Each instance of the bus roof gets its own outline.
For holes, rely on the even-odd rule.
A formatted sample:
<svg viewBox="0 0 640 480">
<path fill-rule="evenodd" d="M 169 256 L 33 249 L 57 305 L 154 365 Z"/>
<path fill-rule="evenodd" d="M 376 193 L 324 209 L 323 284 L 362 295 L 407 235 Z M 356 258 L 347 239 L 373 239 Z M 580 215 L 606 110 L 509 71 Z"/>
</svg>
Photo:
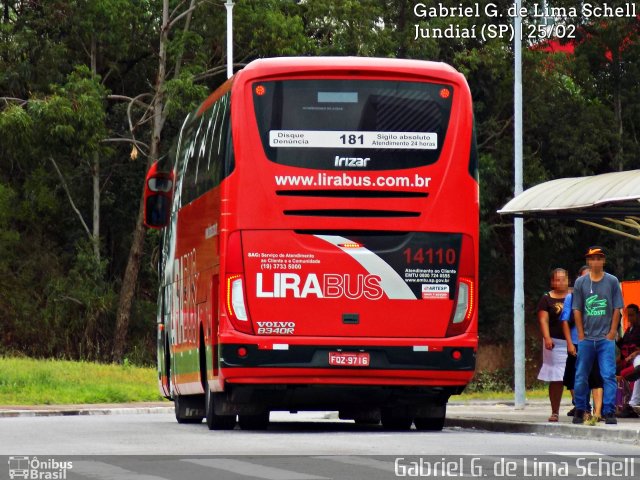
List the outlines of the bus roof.
<svg viewBox="0 0 640 480">
<path fill-rule="evenodd" d="M 391 70 L 408 74 L 423 76 L 427 75 L 445 78 L 450 78 L 460 75 L 453 67 L 441 62 L 405 59 L 360 57 L 350 57 L 284 57 L 260 59 L 250 63 L 238 74 L 247 75 L 251 78 L 287 74 L 294 74 L 311 70 L 328 72 L 361 70 L 385 72 Z"/>
<path fill-rule="evenodd" d="M 248 81 L 255 78 L 260 78 L 290 74 L 298 74 L 312 71 L 329 73 L 361 71 L 374 72 L 399 72 L 404 74 L 423 78 L 427 76 L 458 83 L 464 77 L 452 67 L 446 63 L 421 60 L 405 59 L 344 56 L 342 57 L 320 57 L 277 57 L 254 60 L 219 87 L 201 104 L 197 111 L 197 116 L 199 116 L 241 79 Z"/>
</svg>

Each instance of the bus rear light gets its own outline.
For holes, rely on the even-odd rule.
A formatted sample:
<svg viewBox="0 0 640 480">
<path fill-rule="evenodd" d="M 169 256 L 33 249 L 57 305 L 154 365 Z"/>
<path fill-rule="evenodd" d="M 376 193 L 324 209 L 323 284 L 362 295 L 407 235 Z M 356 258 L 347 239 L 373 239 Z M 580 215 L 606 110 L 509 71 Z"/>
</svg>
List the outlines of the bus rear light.
<svg viewBox="0 0 640 480">
<path fill-rule="evenodd" d="M 459 335 L 465 332 L 468 325 L 474 313 L 475 307 L 475 298 L 476 294 L 473 280 L 469 278 L 460 277 L 459 282 L 455 309 L 447 330 L 446 336 L 452 336 Z"/>
<path fill-rule="evenodd" d="M 350 249 L 351 248 L 362 248 L 363 246 L 362 244 L 355 242 L 350 242 L 346 243 L 338 244 L 339 247 L 344 248 Z"/>
<path fill-rule="evenodd" d="M 226 248 L 227 252 L 226 264 L 227 270 L 226 279 L 225 305 L 228 317 L 233 327 L 237 330 L 244 333 L 253 334 L 253 328 L 249 318 L 244 288 L 242 245 L 240 232 L 236 231 L 229 235 Z"/>
<path fill-rule="evenodd" d="M 246 333 L 253 334 L 253 328 L 249 320 L 245 300 L 243 281 L 243 276 L 239 274 L 227 275 L 226 296 L 226 304 L 227 312 L 232 324 L 236 330 Z"/>
<path fill-rule="evenodd" d="M 244 296 L 243 281 L 240 276 L 232 276 L 230 281 L 231 287 L 231 308 L 232 308 L 236 318 L 241 321 L 246 321 L 248 320 L 245 303 L 244 302 Z"/>
<path fill-rule="evenodd" d="M 452 355 L 452 358 L 456 361 L 460 360 L 462 358 L 462 354 L 461 351 L 457 350 L 454 350 L 451 355 Z"/>
</svg>

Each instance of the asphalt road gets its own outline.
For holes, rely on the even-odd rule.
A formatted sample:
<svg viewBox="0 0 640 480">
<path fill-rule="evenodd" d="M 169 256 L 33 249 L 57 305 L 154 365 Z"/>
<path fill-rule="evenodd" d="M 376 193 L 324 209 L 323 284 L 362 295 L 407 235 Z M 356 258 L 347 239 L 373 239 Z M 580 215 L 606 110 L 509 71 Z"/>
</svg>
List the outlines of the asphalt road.
<svg viewBox="0 0 640 480">
<path fill-rule="evenodd" d="M 519 479 L 525 477 L 523 456 L 529 456 L 529 474 L 541 463 L 546 468 L 562 468 L 565 462 L 570 470 L 568 477 L 561 471 L 546 478 L 575 478 L 571 474 L 585 473 L 574 462 L 581 458 L 583 468 L 591 465 L 593 476 L 582 474 L 582 478 L 614 477 L 603 470 L 603 461 L 617 461 L 613 456 L 630 457 L 626 464 L 620 464 L 621 472 L 631 474 L 620 478 L 638 478 L 640 474 L 640 458 L 630 458 L 640 454 L 640 447 L 598 441 L 446 429 L 442 432 L 386 432 L 380 427 L 363 427 L 337 420 L 321 412 L 290 414 L 275 412 L 268 430 L 263 432 L 241 431 L 209 431 L 205 425 L 178 425 L 171 414 L 0 418 L 0 465 L 0 479 L 9 478 L 10 467 L 34 461 L 41 462 L 40 471 L 50 472 L 65 462 L 72 462 L 63 479 L 134 480 L 230 479 L 306 480 L 330 478 L 369 479 L 406 477 L 422 468 L 422 478 L 430 467 L 430 477 L 443 478 L 458 477 L 461 468 L 464 478 L 506 478 L 510 467 Z M 435 467 L 448 469 L 448 475 L 433 475 Z"/>
</svg>

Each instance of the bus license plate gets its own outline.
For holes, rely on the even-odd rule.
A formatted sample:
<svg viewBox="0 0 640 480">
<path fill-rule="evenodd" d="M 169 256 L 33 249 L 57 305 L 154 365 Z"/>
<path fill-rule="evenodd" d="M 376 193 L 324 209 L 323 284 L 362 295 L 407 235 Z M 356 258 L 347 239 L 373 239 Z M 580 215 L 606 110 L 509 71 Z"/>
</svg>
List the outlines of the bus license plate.
<svg viewBox="0 0 640 480">
<path fill-rule="evenodd" d="M 368 367 L 370 364 L 370 354 L 362 352 L 353 353 L 343 352 L 329 352 L 329 365 L 334 366 L 364 367 Z"/>
</svg>

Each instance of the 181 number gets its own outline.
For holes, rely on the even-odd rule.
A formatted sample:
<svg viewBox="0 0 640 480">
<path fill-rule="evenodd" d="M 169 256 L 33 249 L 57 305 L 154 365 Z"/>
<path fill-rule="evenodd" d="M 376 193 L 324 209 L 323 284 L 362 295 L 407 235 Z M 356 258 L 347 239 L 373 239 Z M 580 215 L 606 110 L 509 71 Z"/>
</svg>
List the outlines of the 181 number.
<svg viewBox="0 0 640 480">
<path fill-rule="evenodd" d="M 344 134 L 339 137 L 343 144 L 344 145 L 350 145 L 361 144 L 361 146 L 364 142 L 364 137 L 361 133 L 361 135 L 350 134 L 348 135 Z"/>
</svg>

